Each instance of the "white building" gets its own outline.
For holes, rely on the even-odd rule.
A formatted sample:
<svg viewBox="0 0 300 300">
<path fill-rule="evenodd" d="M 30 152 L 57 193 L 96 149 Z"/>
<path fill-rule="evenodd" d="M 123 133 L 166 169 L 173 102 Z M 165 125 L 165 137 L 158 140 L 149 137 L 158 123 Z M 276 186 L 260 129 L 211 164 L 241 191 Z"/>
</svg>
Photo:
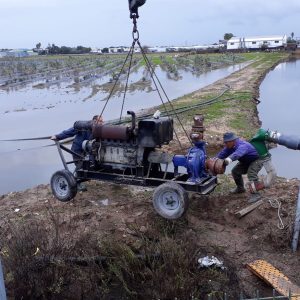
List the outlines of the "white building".
<svg viewBox="0 0 300 300">
<path fill-rule="evenodd" d="M 232 37 L 227 43 L 227 49 L 229 50 L 246 49 L 260 49 L 265 47 L 266 48 L 281 48 L 286 46 L 287 42 L 287 36 L 285 35 L 274 35 L 272 36 L 267 36 L 245 37 L 241 37 L 243 38 L 236 37 Z"/>
</svg>

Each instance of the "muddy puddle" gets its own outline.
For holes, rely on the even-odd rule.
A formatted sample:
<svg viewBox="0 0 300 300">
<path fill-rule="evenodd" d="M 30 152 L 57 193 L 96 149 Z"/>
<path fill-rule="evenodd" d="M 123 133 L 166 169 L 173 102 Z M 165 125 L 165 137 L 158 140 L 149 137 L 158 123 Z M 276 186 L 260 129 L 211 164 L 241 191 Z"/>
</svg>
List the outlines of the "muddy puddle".
<svg viewBox="0 0 300 300">
<path fill-rule="evenodd" d="M 260 97 L 261 103 L 258 105 L 259 117 L 262 122 L 262 128 L 273 130 L 284 134 L 298 136 L 300 139 L 300 120 L 299 116 L 300 106 L 300 98 L 299 94 L 300 90 L 300 60 L 294 59 L 280 64 L 266 76 L 260 87 Z M 300 178 L 300 151 L 291 150 L 283 146 L 279 146 L 271 150 L 273 158 L 273 162 L 277 170 L 278 175 L 290 178 Z"/>
<path fill-rule="evenodd" d="M 110 74 L 96 79 L 87 84 L 74 84 L 74 79 L 43 87 L 43 81 L 31 83 L 31 85 L 7 90 L 0 90 L 0 126 L 1 130 L 0 139 L 26 138 L 31 137 L 50 136 L 72 126 L 74 121 L 90 119 L 94 115 L 101 112 L 113 83 Z M 48 183 L 53 172 L 63 167 L 55 147 L 41 147 L 50 145 L 52 141 L 27 141 L 25 142 L 1 142 L 0 159 L 1 169 L 0 194 L 21 190 L 43 183 Z M 206 72 L 201 74 L 197 74 L 184 70 L 179 70 L 178 76 L 172 76 L 157 66 L 156 73 L 169 98 L 173 99 L 201 88 L 229 75 L 233 72 L 245 67 L 247 63 L 243 63 Z M 137 111 L 161 104 L 160 99 L 150 78 L 143 68 L 139 68 L 132 73 L 130 77 L 128 90 L 125 102 L 124 111 L 131 110 Z M 104 120 L 119 118 L 123 97 L 123 89 L 125 85 L 125 81 L 123 77 L 119 86 L 108 104 L 104 114 Z"/>
</svg>

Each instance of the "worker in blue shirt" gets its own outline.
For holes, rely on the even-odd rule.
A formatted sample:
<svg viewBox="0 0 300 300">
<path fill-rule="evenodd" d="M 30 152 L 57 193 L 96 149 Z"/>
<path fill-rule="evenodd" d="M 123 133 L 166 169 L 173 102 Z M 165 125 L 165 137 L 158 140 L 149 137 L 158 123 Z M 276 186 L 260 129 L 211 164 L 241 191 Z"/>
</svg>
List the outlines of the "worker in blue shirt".
<svg viewBox="0 0 300 300">
<path fill-rule="evenodd" d="M 67 138 L 74 137 L 73 144 L 72 142 L 71 150 L 75 153 L 79 155 L 83 155 L 84 153 L 83 149 L 82 148 L 82 144 L 84 140 L 89 140 L 92 138 L 92 134 L 91 129 L 86 129 L 78 130 L 75 125 L 77 123 L 74 123 L 74 126 L 66 130 L 65 130 L 58 134 L 52 136 L 51 139 L 54 140 L 62 140 Z M 82 164 L 82 159 L 76 155 L 72 154 L 73 158 L 73 161 L 75 165 L 75 171 L 81 168 Z M 92 122 L 96 122 L 99 124 L 103 124 L 103 120 L 101 116 L 95 115 L 92 120 Z M 76 188 L 80 191 L 85 191 L 87 190 L 86 186 L 82 183 L 80 183 Z"/>
<path fill-rule="evenodd" d="M 64 131 L 51 137 L 52 140 L 62 140 L 67 138 L 74 137 L 73 144 L 72 142 L 71 150 L 75 153 L 82 155 L 83 153 L 82 144 L 84 140 L 88 140 L 91 139 L 92 134 L 91 130 L 80 130 L 76 129 L 74 126 Z M 97 120 L 97 123 L 101 124 L 103 123 L 103 119 L 97 115 L 95 115 L 92 120 L 92 122 L 96 122 Z M 79 164 L 78 156 L 77 156 L 73 154 L 73 159 L 77 169 L 80 167 Z"/>
<path fill-rule="evenodd" d="M 232 162 L 238 160 L 237 164 L 232 170 L 232 175 L 234 180 L 237 187 L 230 192 L 236 194 L 246 192 L 243 179 L 242 174 L 247 174 L 249 182 L 258 182 L 258 172 L 262 169 L 264 160 L 260 159 L 260 157 L 257 151 L 252 144 L 246 141 L 240 139 L 232 132 L 228 132 L 224 134 L 223 139 L 225 146 L 217 155 L 218 158 L 223 159 L 225 164 L 228 165 Z M 260 198 L 260 194 L 257 192 L 252 193 L 249 199 L 249 202 L 255 202 Z"/>
<path fill-rule="evenodd" d="M 74 138 L 71 149 L 74 152 L 80 155 L 83 154 L 82 143 L 85 140 L 89 140 L 91 137 L 91 130 L 79 130 L 74 126 L 70 128 L 65 130 L 58 134 L 52 136 L 51 139 L 54 140 L 62 140 L 67 138 L 74 137 Z M 97 115 L 93 117 L 92 121 L 97 121 L 98 117 Z M 75 160 L 79 158 L 75 155 L 73 155 L 74 162 Z M 102 117 L 101 119 L 100 117 L 99 122 L 103 123 Z"/>
</svg>

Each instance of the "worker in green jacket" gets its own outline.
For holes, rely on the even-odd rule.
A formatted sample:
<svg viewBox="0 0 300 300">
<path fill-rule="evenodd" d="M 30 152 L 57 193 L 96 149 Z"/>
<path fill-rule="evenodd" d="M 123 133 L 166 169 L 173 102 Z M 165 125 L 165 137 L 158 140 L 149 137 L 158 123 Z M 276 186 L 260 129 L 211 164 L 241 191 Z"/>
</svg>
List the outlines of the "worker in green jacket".
<svg viewBox="0 0 300 300">
<path fill-rule="evenodd" d="M 261 160 L 263 160 L 263 165 L 265 169 L 267 174 L 262 181 L 253 182 L 249 182 L 249 188 L 252 193 L 257 193 L 258 191 L 270 186 L 274 181 L 276 177 L 276 171 L 272 163 L 271 159 L 271 155 L 268 148 L 267 142 L 269 138 L 269 132 L 261 128 L 257 132 L 252 138 L 249 142 L 254 146 L 257 151 L 259 155 Z"/>
</svg>

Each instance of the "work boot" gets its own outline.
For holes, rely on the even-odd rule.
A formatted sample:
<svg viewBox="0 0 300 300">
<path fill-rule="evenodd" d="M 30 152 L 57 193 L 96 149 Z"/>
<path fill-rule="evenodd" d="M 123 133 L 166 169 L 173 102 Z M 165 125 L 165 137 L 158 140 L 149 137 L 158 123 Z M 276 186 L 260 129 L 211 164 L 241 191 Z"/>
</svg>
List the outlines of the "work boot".
<svg viewBox="0 0 300 300">
<path fill-rule="evenodd" d="M 238 186 L 235 188 L 230 190 L 231 195 L 232 194 L 236 194 L 245 193 L 246 191 L 247 190 L 243 187 Z"/>
<path fill-rule="evenodd" d="M 248 203 L 254 203 L 261 199 L 262 197 L 260 193 L 252 193 L 248 199 Z"/>
</svg>

